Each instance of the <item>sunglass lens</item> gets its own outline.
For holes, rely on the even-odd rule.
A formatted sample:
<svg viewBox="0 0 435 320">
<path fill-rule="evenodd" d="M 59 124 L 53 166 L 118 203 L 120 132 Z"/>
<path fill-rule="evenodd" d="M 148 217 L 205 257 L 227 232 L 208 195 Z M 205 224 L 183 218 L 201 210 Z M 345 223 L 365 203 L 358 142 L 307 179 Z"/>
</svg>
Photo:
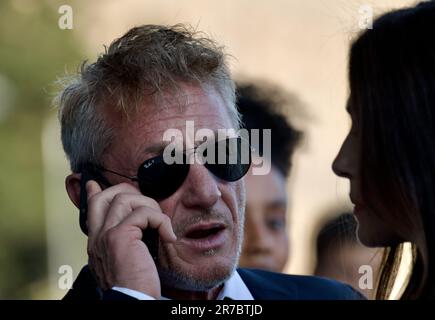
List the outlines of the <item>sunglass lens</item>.
<svg viewBox="0 0 435 320">
<path fill-rule="evenodd" d="M 240 138 L 231 138 L 217 142 L 215 146 L 215 150 L 214 161 L 207 161 L 205 165 L 215 176 L 226 181 L 231 182 L 239 180 L 248 172 L 251 162 L 250 146 L 248 142 Z"/>
<path fill-rule="evenodd" d="M 188 174 L 189 170 L 189 166 L 184 160 L 183 164 L 166 164 L 162 156 L 159 156 L 145 161 L 139 168 L 138 173 L 139 186 L 141 193 L 156 200 L 161 200 L 167 198 L 177 191 L 178 188 L 182 185 Z"/>
</svg>

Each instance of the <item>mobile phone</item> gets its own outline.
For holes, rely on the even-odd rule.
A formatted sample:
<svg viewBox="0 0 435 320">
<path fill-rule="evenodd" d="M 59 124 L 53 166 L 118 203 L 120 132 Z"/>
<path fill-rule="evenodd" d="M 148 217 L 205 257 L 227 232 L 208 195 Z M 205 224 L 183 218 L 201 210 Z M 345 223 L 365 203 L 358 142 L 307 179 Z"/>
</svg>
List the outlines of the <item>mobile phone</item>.
<svg viewBox="0 0 435 320">
<path fill-rule="evenodd" d="M 80 202 L 79 222 L 81 230 L 84 234 L 88 235 L 87 220 L 87 215 L 88 207 L 87 198 L 86 183 L 90 180 L 94 180 L 101 185 L 100 181 L 102 180 L 105 181 L 106 179 L 98 177 L 98 174 L 93 174 L 91 170 L 84 168 L 81 173 Z M 158 229 L 148 228 L 141 232 L 143 232 L 142 240 L 146 245 L 154 261 L 156 262 L 158 257 L 159 239 Z M 105 182 L 104 184 L 108 186 Z"/>
</svg>

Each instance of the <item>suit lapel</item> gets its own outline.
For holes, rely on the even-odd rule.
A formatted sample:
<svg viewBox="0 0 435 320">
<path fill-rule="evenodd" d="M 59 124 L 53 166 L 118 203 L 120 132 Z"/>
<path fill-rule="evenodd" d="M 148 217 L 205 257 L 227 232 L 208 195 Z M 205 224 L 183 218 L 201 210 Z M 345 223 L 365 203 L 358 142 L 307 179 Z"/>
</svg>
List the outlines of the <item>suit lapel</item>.
<svg viewBox="0 0 435 320">
<path fill-rule="evenodd" d="M 72 290 L 71 288 L 62 300 L 102 300 L 102 291 L 98 286 L 89 269 L 88 266 L 83 267 L 73 285 Z"/>
<path fill-rule="evenodd" d="M 282 278 L 274 277 L 279 274 L 269 272 L 267 273 L 249 269 L 237 269 L 238 273 L 248 288 L 255 300 L 293 300 L 298 299 L 299 296 L 297 286 L 293 283 L 289 281 L 282 282 Z"/>
</svg>

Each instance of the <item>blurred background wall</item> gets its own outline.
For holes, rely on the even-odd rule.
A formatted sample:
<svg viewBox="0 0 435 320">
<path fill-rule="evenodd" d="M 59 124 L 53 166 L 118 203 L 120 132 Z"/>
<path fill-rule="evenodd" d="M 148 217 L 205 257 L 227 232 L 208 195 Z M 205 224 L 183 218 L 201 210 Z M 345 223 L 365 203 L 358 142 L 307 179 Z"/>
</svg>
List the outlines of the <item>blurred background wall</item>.
<svg viewBox="0 0 435 320">
<path fill-rule="evenodd" d="M 70 265 L 74 278 L 86 262 L 86 239 L 78 227 L 78 211 L 70 202 L 64 190 L 64 179 L 69 171 L 61 146 L 55 109 L 50 104 L 56 89 L 56 78 L 76 71 L 83 59 L 94 60 L 114 38 L 119 37 L 133 25 L 188 23 L 207 33 L 227 48 L 233 73 L 238 78 L 262 79 L 275 83 L 296 94 L 304 105 L 304 110 L 295 110 L 289 114 L 296 126 L 305 131 L 304 144 L 297 150 L 290 182 L 290 213 L 289 226 L 291 233 L 290 259 L 286 271 L 290 273 L 309 274 L 313 271 L 313 231 L 331 208 L 349 207 L 347 182 L 334 176 L 331 170 L 331 164 L 349 127 L 350 121 L 344 110 L 347 92 L 346 71 L 349 42 L 360 32 L 361 6 L 370 6 L 375 16 L 389 9 L 411 4 L 416 1 L 394 0 L 223 0 L 218 1 L 190 0 L 58 1 L 2 0 L 0 4 L 0 299 L 29 298 L 41 299 L 62 297 L 66 291 L 59 285 L 64 265 Z M 69 5 L 73 11 L 73 29 L 59 28 L 59 7 Z"/>
</svg>

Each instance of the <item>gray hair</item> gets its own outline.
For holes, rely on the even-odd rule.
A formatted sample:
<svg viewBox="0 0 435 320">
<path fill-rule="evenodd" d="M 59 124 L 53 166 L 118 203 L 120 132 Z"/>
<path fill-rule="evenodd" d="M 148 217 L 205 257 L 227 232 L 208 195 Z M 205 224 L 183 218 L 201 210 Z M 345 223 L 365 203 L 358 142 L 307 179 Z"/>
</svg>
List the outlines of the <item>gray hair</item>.
<svg viewBox="0 0 435 320">
<path fill-rule="evenodd" d="M 184 25 L 179 24 L 174 26 L 145 25 L 133 28 L 120 38 L 114 41 L 94 63 L 83 63 L 79 73 L 74 77 L 64 79 L 63 86 L 55 102 L 59 109 L 59 118 L 61 125 L 61 136 L 63 147 L 73 172 L 79 172 L 82 164 L 89 162 L 99 164 L 104 153 L 110 145 L 115 132 L 106 117 L 105 111 L 117 111 L 127 119 L 139 110 L 141 103 L 146 96 L 151 97 L 156 104 L 165 92 L 175 93 L 179 89 L 178 85 L 183 82 L 202 85 L 212 85 L 222 97 L 236 129 L 240 127 L 240 116 L 235 105 L 235 86 L 226 62 L 226 55 L 221 47 L 212 40 Z"/>
</svg>

